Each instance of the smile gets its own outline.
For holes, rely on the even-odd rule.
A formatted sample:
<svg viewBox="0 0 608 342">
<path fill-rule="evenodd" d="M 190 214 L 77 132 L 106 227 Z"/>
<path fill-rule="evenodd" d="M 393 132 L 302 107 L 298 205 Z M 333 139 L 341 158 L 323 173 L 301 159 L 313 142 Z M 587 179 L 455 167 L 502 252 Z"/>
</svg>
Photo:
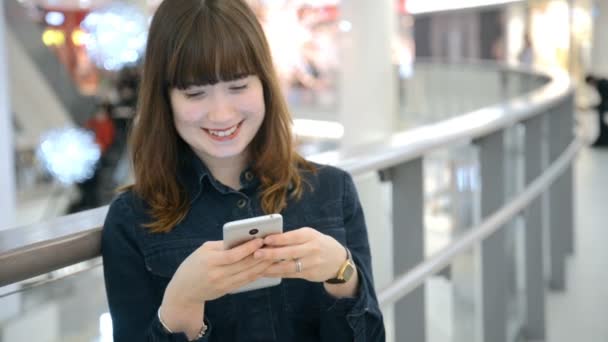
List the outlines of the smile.
<svg viewBox="0 0 608 342">
<path fill-rule="evenodd" d="M 204 128 L 202 129 L 210 135 L 212 139 L 220 141 L 224 141 L 232 139 L 237 136 L 240 128 L 243 122 L 244 121 L 242 121 L 237 124 L 233 126 L 226 129 L 220 130 L 215 130 Z"/>
</svg>

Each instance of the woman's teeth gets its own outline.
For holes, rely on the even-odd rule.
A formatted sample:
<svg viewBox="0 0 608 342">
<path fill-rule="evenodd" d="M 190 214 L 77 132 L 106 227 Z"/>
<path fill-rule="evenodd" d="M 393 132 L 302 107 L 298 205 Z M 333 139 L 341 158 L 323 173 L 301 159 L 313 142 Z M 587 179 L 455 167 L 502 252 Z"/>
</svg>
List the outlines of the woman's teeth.
<svg viewBox="0 0 608 342">
<path fill-rule="evenodd" d="M 229 136 L 235 132 L 238 126 L 239 125 L 236 125 L 224 131 L 212 130 L 208 130 L 210 134 L 221 137 Z"/>
</svg>

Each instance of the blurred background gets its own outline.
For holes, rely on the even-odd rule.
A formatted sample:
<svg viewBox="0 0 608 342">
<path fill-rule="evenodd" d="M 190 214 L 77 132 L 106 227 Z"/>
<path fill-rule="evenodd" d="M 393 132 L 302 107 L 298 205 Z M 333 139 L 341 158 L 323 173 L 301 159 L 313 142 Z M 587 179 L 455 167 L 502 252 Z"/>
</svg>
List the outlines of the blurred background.
<svg viewBox="0 0 608 342">
<path fill-rule="evenodd" d="M 134 113 L 148 23 L 160 1 L 150 0 L 115 1 L 105 0 L 5 0 L 3 4 L 5 13 L 6 87 L 13 140 L 4 142 L 13 147 L 16 203 L 16 226 L 105 204 L 112 198 L 114 188 L 128 181 L 128 162 L 126 158 L 126 136 Z M 560 68 L 567 71 L 579 85 L 592 64 L 593 30 L 602 29 L 601 1 L 584 0 L 484 1 L 396 0 L 389 6 L 393 13 L 380 13 L 391 22 L 378 29 L 382 23 L 370 16 L 357 18 L 359 8 L 374 5 L 344 4 L 337 0 L 250 0 L 262 23 L 271 46 L 286 98 L 291 106 L 302 153 L 309 154 L 335 148 L 345 133 L 341 118 L 347 118 L 348 96 L 357 92 L 339 87 L 350 82 L 348 73 L 358 71 L 348 61 L 355 53 L 349 41 L 365 34 L 383 33 L 390 46 L 390 59 L 399 93 L 393 101 L 399 102 L 400 112 L 396 125 L 403 127 L 438 116 L 446 107 L 424 98 L 427 94 L 411 80 L 430 77 L 414 72 L 417 59 L 463 60 L 488 59 Z M 40 149 L 44 142 L 73 146 L 73 153 L 52 152 L 63 149 Z M 93 142 L 81 135 L 76 132 L 93 133 Z M 470 103 L 471 107 L 482 107 L 483 103 Z M 600 54 L 604 44 L 597 44 Z"/>
</svg>

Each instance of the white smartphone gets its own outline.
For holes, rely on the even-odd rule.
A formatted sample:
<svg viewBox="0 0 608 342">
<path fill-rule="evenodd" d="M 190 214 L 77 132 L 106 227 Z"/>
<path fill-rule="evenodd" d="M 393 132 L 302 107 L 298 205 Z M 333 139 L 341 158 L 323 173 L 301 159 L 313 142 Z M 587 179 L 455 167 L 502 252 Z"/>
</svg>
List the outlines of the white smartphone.
<svg viewBox="0 0 608 342">
<path fill-rule="evenodd" d="M 232 221 L 223 225 L 223 237 L 225 249 L 230 249 L 253 239 L 258 238 L 262 238 L 272 234 L 278 234 L 283 232 L 283 219 L 281 214 L 271 214 L 240 220 Z M 268 278 L 264 277 L 257 280 L 231 292 L 232 293 L 237 293 L 254 290 L 267 287 L 275 286 L 281 284 L 281 278 Z"/>
</svg>

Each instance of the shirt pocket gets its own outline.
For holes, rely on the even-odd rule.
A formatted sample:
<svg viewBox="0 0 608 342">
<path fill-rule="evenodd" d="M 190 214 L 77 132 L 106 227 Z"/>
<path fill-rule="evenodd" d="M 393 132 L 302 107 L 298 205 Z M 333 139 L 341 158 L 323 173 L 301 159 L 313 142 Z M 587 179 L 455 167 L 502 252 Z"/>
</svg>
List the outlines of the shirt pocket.
<svg viewBox="0 0 608 342">
<path fill-rule="evenodd" d="M 144 257 L 147 270 L 149 271 L 157 284 L 161 295 L 163 294 L 168 284 L 183 261 L 191 254 L 202 245 L 205 241 L 198 239 L 193 239 L 189 240 L 171 240 L 156 244 L 144 252 Z M 234 304 L 231 296 L 226 295 L 217 299 L 209 301 L 205 303 L 205 315 L 211 321 L 233 317 L 235 312 Z"/>
<path fill-rule="evenodd" d="M 302 314 L 318 313 L 321 309 L 321 300 L 324 289 L 322 283 L 316 283 L 301 279 L 283 279 L 281 286 L 285 311 L 289 313 Z M 321 224 L 319 229 L 313 225 L 310 226 L 316 229 L 323 233 L 332 237 L 337 240 L 340 244 L 346 246 L 346 233 L 344 227 L 340 226 L 332 226 L 329 224 Z M 307 266 L 303 265 L 304 269 Z"/>
</svg>

